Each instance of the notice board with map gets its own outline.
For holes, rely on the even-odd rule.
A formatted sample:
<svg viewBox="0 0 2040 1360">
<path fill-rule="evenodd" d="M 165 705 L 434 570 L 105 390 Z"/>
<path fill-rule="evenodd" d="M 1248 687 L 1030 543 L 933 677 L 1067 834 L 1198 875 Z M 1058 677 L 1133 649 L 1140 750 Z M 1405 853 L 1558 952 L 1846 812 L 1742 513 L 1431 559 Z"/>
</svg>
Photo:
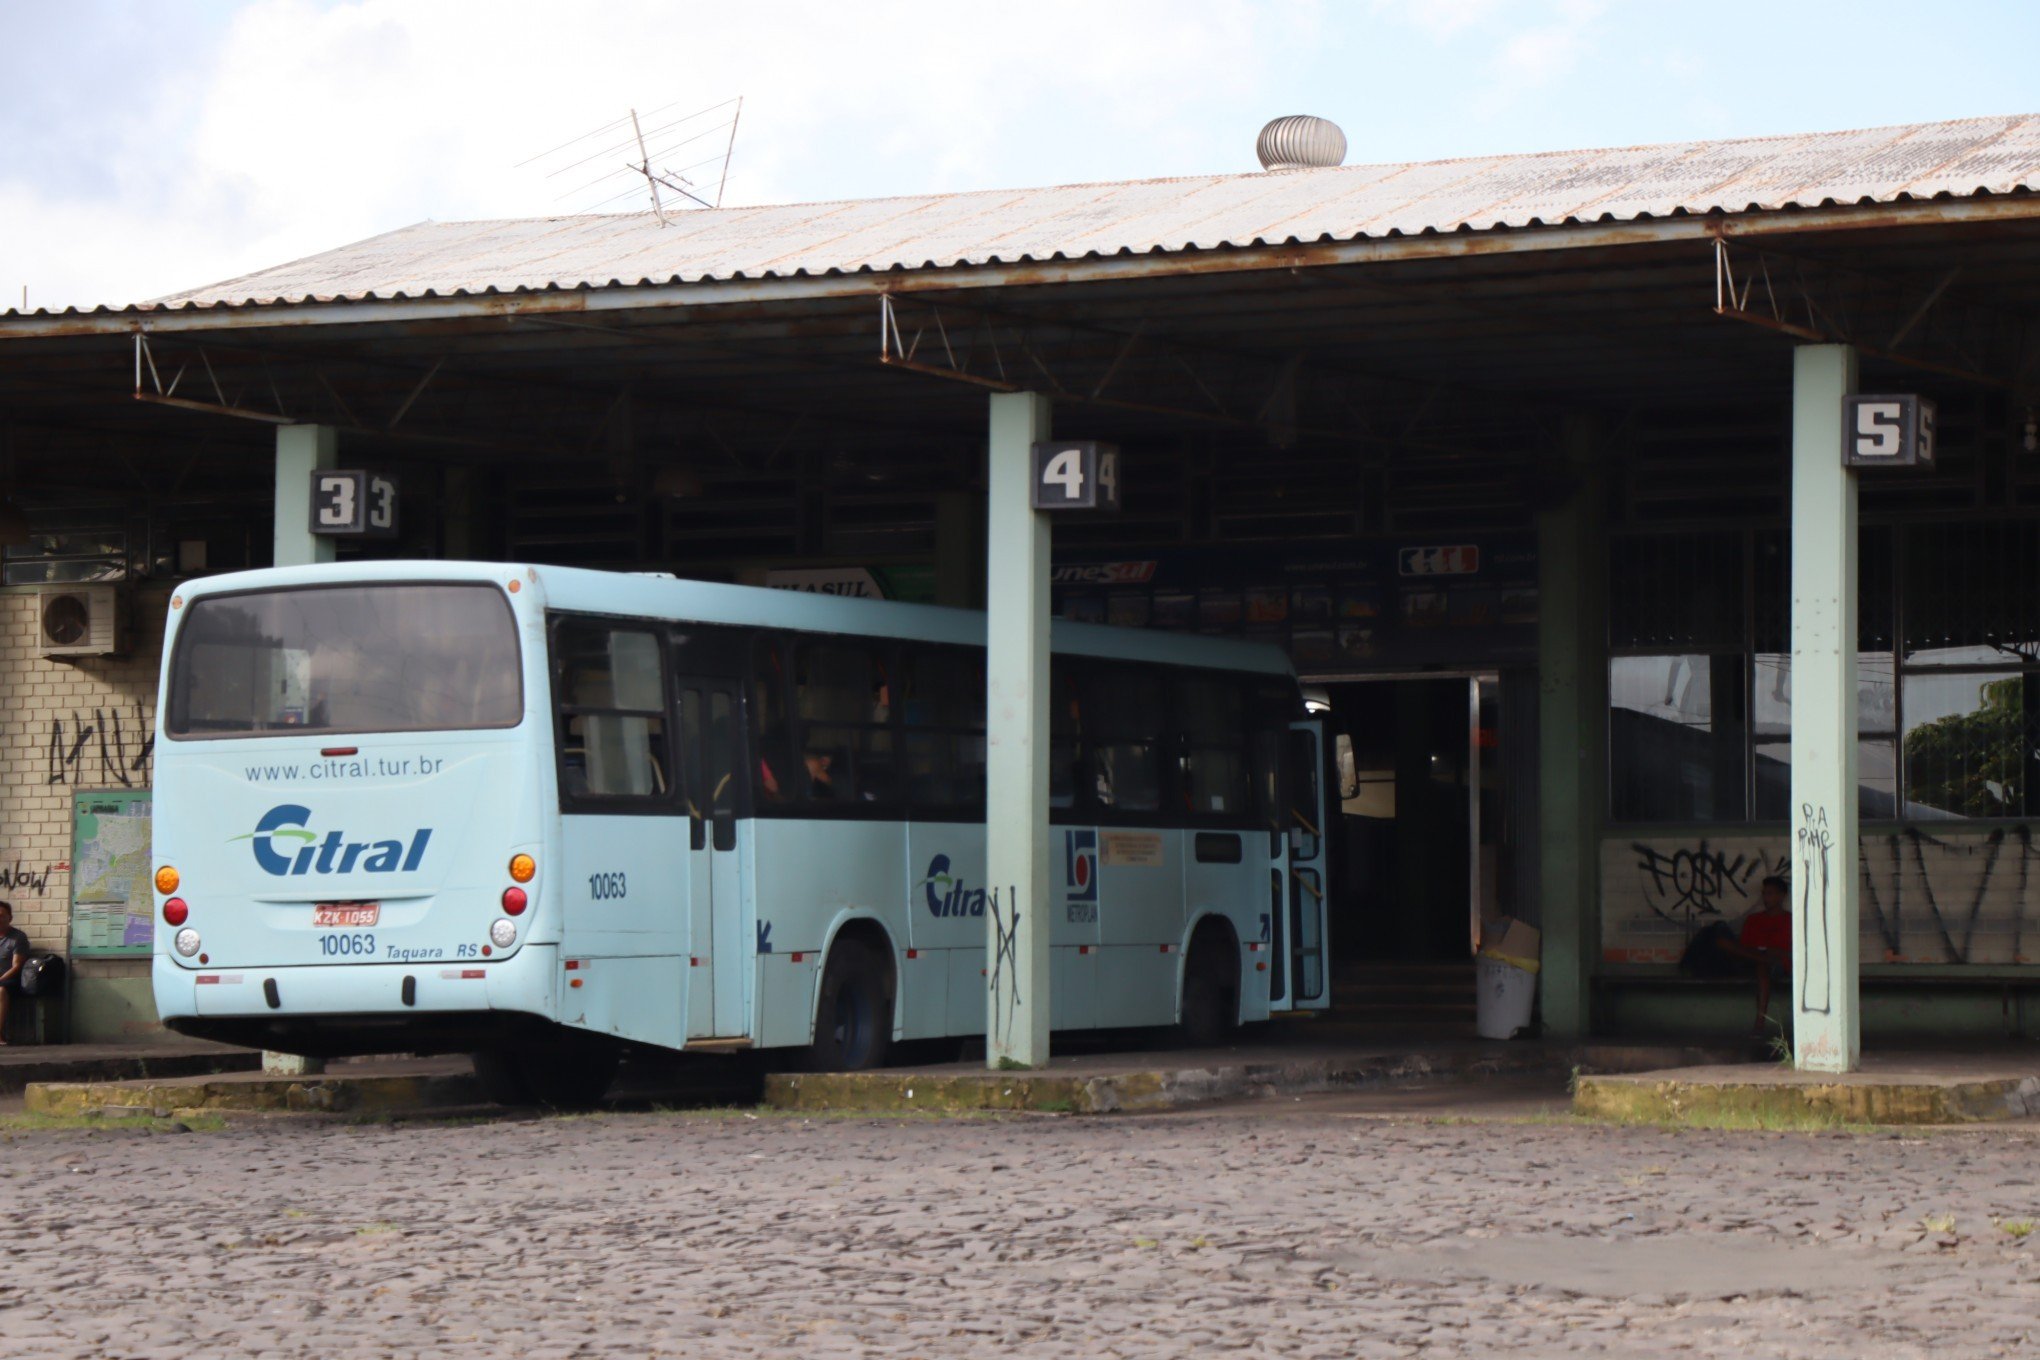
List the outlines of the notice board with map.
<svg viewBox="0 0 2040 1360">
<path fill-rule="evenodd" d="M 71 952 L 78 956 L 145 957 L 152 952 L 154 912 L 151 853 L 151 792 L 144 790 L 79 791 L 74 797 L 74 831 L 71 864 Z"/>
</svg>

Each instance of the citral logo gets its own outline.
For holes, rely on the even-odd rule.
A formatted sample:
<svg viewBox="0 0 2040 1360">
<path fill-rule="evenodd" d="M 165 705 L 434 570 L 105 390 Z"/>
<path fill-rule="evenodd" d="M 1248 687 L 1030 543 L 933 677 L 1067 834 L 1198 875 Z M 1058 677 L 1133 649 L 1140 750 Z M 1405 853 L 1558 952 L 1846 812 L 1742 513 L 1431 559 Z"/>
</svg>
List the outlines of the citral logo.
<svg viewBox="0 0 2040 1360">
<path fill-rule="evenodd" d="M 984 916 L 987 894 L 984 888 L 968 889 L 961 877 L 950 875 L 951 863 L 947 856 L 939 853 L 932 857 L 923 885 L 927 908 L 935 917 Z"/>
<path fill-rule="evenodd" d="M 412 834 L 408 846 L 400 840 L 349 841 L 342 831 L 328 831 L 322 836 L 306 827 L 312 813 L 304 806 L 287 804 L 274 807 L 262 816 L 253 832 L 232 839 L 250 841 L 257 865 L 274 877 L 359 872 L 375 873 L 408 872 L 418 869 L 433 829 L 421 828 Z M 278 842 L 299 842 L 292 854 L 279 849 Z"/>
</svg>

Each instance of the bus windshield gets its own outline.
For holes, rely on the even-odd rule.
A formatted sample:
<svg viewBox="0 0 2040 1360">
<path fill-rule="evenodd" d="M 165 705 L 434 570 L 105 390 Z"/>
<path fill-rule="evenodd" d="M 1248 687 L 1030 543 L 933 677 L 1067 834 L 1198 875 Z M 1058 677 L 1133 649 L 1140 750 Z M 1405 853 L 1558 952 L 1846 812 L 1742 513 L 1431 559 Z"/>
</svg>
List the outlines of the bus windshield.
<svg viewBox="0 0 2040 1360">
<path fill-rule="evenodd" d="M 171 668 L 167 730 L 171 736 L 192 738 L 493 728 L 515 726 L 523 710 L 519 642 L 508 599 L 495 587 L 484 583 L 398 584 L 375 583 L 282 589 L 199 597 L 191 603 L 178 636 Z"/>
</svg>

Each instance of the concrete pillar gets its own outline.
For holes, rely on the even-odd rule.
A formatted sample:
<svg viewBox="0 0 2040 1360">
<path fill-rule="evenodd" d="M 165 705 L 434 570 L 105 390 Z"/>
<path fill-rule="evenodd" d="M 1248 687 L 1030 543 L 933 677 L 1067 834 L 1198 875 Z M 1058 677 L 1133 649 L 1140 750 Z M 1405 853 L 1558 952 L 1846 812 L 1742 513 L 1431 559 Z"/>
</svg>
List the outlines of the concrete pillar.
<svg viewBox="0 0 2040 1360">
<path fill-rule="evenodd" d="M 314 535 L 310 530 L 312 473 L 336 466 L 339 431 L 331 427 L 301 424 L 278 426 L 276 433 L 275 466 L 275 496 L 273 518 L 274 565 L 283 566 L 335 561 L 335 542 L 331 538 Z"/>
<path fill-rule="evenodd" d="M 1857 355 L 1849 345 L 1807 345 L 1794 353 L 1792 434 L 1791 721 L 1791 861 L 1794 958 L 1792 1001 L 1795 1064 L 1801 1070 L 1847 1072 L 1859 1066 L 1859 883 L 1856 673 L 1858 522 L 1855 478 L 1842 464 L 1844 398 L 1856 388 Z"/>
<path fill-rule="evenodd" d="M 1605 489 L 1598 456 L 1596 423 L 1588 416 L 1566 418 L 1555 476 L 1561 500 L 1539 513 L 1538 835 L 1539 913 L 1542 936 L 1541 1004 L 1545 1033 L 1553 1038 L 1580 1039 L 1590 1032 L 1590 976 L 1599 952 L 1599 889 L 1600 839 L 1606 804 L 1607 562 Z"/>
<path fill-rule="evenodd" d="M 336 466 L 338 433 L 333 427 L 314 425 L 286 425 L 277 427 L 275 457 L 275 497 L 273 515 L 274 564 L 281 567 L 335 561 L 335 541 L 310 532 L 312 473 Z M 262 1071 L 272 1075 L 297 1076 L 323 1073 L 324 1060 L 265 1050 Z"/>
<path fill-rule="evenodd" d="M 987 519 L 987 873 L 991 896 L 987 908 L 987 1066 L 1043 1066 L 1049 1057 L 1050 937 L 1048 914 L 1049 595 L 1050 529 L 1045 516 L 1031 508 L 1032 444 L 1050 438 L 1050 399 L 1030 392 L 991 395 Z"/>
</svg>

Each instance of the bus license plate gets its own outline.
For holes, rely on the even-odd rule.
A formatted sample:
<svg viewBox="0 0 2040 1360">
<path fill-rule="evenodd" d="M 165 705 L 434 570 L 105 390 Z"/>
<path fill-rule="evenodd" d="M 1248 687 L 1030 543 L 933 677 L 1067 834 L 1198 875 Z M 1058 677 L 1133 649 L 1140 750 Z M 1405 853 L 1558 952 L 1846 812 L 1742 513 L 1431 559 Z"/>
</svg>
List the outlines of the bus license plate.
<svg viewBox="0 0 2040 1360">
<path fill-rule="evenodd" d="M 323 903 L 315 905 L 312 924 L 316 927 L 375 927 L 379 921 L 379 903 Z"/>
</svg>

